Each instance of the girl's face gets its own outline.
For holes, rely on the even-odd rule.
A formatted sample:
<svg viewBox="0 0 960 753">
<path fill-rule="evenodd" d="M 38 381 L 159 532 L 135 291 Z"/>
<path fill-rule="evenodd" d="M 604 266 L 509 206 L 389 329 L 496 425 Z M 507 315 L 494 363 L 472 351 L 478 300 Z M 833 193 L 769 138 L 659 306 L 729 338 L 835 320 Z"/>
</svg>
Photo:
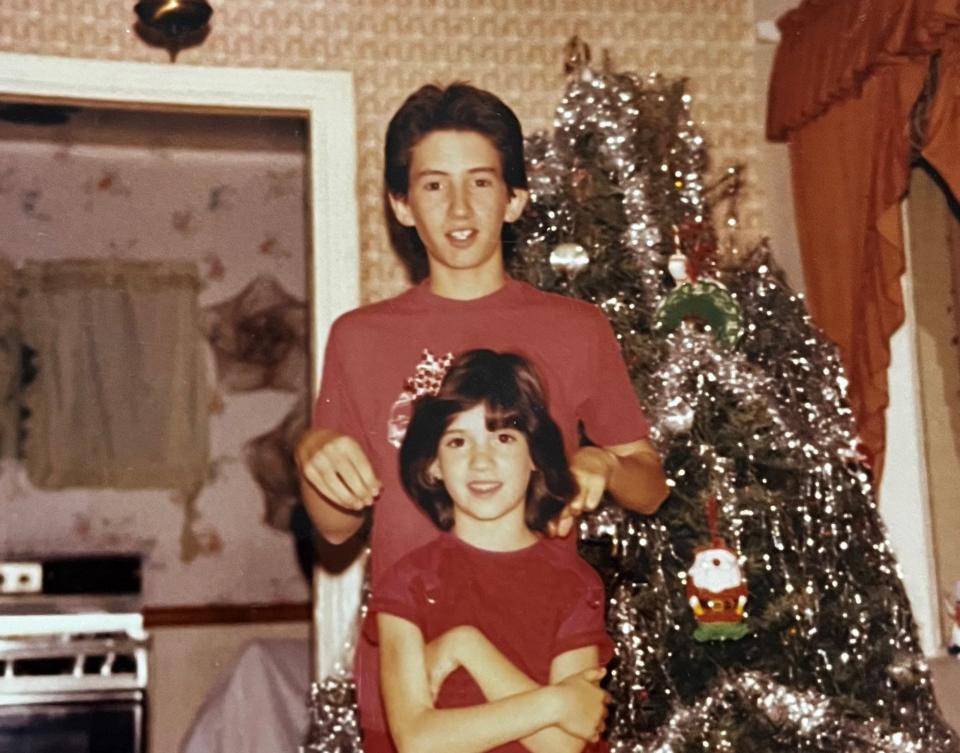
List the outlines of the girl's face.
<svg viewBox="0 0 960 753">
<path fill-rule="evenodd" d="M 482 403 L 474 407 L 456 415 L 441 438 L 436 459 L 429 469 L 432 474 L 442 481 L 454 504 L 455 521 L 463 515 L 477 521 L 493 521 L 516 515 L 523 522 L 527 487 L 534 467 L 525 434 L 515 429 L 488 430 L 486 424 L 486 407 Z"/>
</svg>

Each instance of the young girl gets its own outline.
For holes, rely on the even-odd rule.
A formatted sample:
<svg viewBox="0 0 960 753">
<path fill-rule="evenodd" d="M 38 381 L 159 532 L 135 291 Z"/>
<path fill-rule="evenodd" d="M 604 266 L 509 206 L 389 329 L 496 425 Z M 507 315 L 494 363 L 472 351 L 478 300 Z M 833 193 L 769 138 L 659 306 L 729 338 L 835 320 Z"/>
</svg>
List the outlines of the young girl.
<svg viewBox="0 0 960 753">
<path fill-rule="evenodd" d="M 455 359 L 437 394 L 418 399 L 400 453 L 401 480 L 408 493 L 441 531 L 436 539 L 403 557 L 374 590 L 370 604 L 379 631 L 381 692 L 392 739 L 364 739 L 366 753 L 398 750 L 402 753 L 480 753 L 484 751 L 554 753 L 604 750 L 600 742 L 608 697 L 598 686 L 612 647 L 604 628 L 604 594 L 599 577 L 576 553 L 569 541 L 542 537 L 547 524 L 577 492 L 567 464 L 560 431 L 547 412 L 542 388 L 529 362 L 517 355 L 474 349 Z"/>
</svg>

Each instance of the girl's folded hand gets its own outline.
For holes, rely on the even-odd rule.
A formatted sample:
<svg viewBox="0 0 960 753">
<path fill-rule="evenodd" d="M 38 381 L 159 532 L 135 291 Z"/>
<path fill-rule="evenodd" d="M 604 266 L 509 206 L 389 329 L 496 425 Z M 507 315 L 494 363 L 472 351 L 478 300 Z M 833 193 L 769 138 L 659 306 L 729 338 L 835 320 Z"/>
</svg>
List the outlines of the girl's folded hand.
<svg viewBox="0 0 960 753">
<path fill-rule="evenodd" d="M 605 674 L 604 668 L 596 667 L 584 670 L 565 679 L 553 687 L 560 691 L 562 709 L 558 724 L 565 732 L 588 742 L 594 742 L 598 740 L 604 728 L 610 696 L 598 684 Z"/>
</svg>

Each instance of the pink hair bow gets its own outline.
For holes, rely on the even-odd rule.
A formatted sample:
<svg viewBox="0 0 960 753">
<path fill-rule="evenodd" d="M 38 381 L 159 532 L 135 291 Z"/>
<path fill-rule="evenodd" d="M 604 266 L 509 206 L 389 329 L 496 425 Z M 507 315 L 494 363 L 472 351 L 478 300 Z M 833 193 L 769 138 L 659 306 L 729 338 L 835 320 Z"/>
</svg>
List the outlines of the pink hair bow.
<svg viewBox="0 0 960 753">
<path fill-rule="evenodd" d="M 406 391 L 412 394 L 416 399 L 426 395 L 435 396 L 454 358 L 453 353 L 448 353 L 440 357 L 435 356 L 429 349 L 423 349 L 421 361 L 417 364 L 414 376 L 408 379 L 406 385 Z"/>
</svg>

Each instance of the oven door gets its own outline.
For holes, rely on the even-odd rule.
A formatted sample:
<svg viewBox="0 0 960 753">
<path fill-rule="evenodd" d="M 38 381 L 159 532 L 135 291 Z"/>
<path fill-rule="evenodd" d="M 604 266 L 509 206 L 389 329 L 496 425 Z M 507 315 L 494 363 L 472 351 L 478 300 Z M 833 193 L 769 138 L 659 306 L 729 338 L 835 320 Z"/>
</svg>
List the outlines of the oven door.
<svg viewBox="0 0 960 753">
<path fill-rule="evenodd" d="M 143 753 L 144 696 L 140 690 L 114 692 L 17 695 L 10 694 L 0 695 L 0 753 Z"/>
</svg>

